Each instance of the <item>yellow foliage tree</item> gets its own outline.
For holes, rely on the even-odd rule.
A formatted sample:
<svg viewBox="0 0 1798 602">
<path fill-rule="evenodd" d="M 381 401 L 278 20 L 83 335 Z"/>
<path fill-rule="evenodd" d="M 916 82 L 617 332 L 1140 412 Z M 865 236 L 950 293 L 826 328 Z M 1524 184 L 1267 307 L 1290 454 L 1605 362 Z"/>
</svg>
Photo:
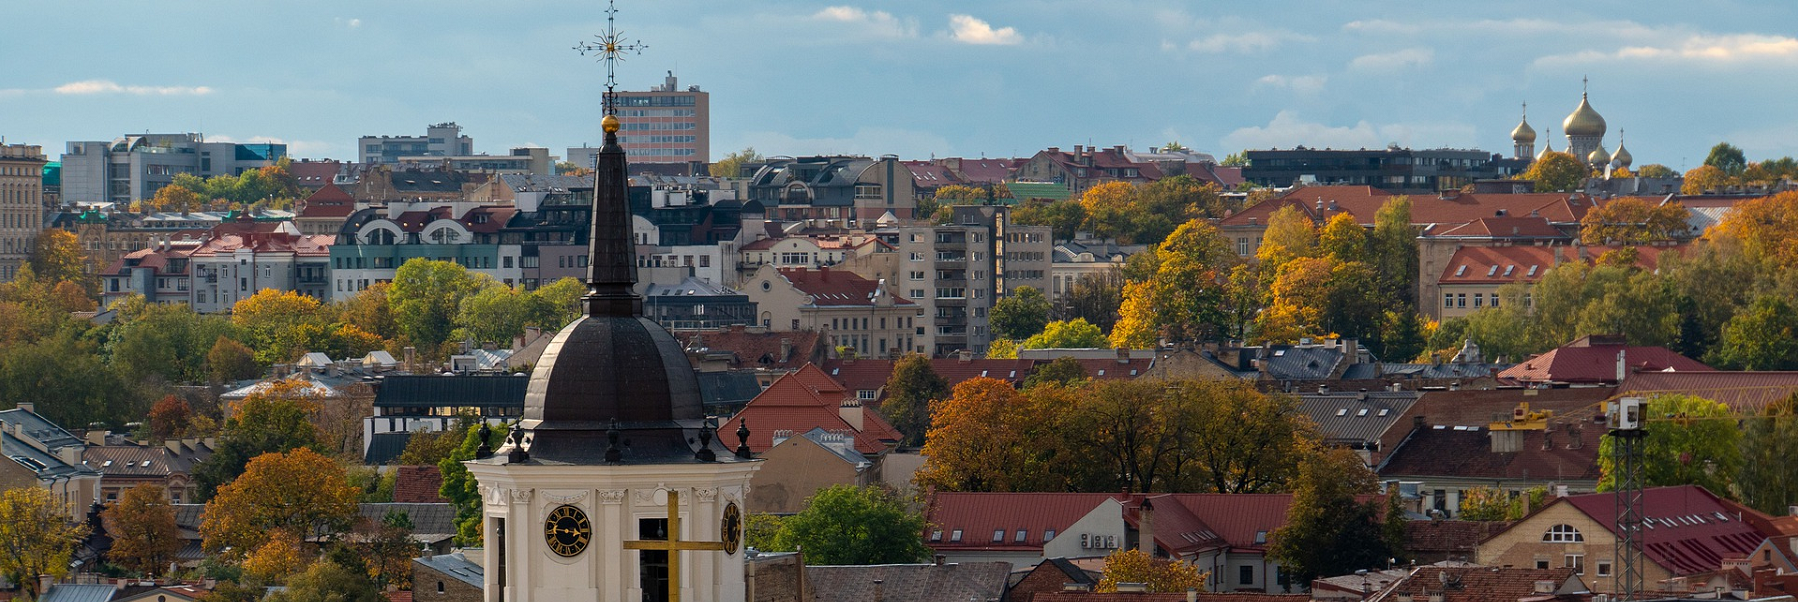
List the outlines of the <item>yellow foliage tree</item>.
<svg viewBox="0 0 1798 602">
<path fill-rule="evenodd" d="M 1208 573 L 1188 564 L 1153 558 L 1137 548 L 1114 552 L 1106 557 L 1102 577 L 1094 591 L 1102 593 L 1116 592 L 1120 583 L 1145 583 L 1150 593 L 1180 593 L 1192 588 L 1203 588 Z"/>
<path fill-rule="evenodd" d="M 1046 468 L 1036 447 L 1039 442 L 1031 434 L 1044 423 L 1044 413 L 1022 394 L 1004 381 L 980 376 L 956 385 L 952 397 L 931 402 L 932 423 L 924 449 L 926 463 L 915 478 L 921 488 L 948 491 L 1036 491 L 1032 478 Z"/>
<path fill-rule="evenodd" d="M 1567 153 L 1551 151 L 1536 159 L 1519 178 L 1532 181 L 1536 192 L 1553 192 L 1575 189 L 1590 172 L 1583 162 Z"/>
<path fill-rule="evenodd" d="M 205 550 L 237 558 L 258 547 L 276 529 L 296 534 L 339 531 L 349 527 L 357 512 L 357 490 L 350 485 L 342 468 L 334 461 L 306 448 L 300 448 L 284 453 L 268 453 L 255 457 L 236 480 L 219 488 L 217 495 L 206 505 L 200 529 Z"/>
<path fill-rule="evenodd" d="M 1331 217 L 1318 234 L 1318 248 L 1324 254 L 1340 262 L 1365 261 L 1367 254 L 1367 242 L 1366 229 L 1359 224 L 1352 215 L 1344 212 Z"/>
<path fill-rule="evenodd" d="M 1793 244 L 1791 238 L 1798 229 L 1798 191 L 1789 191 L 1739 203 L 1706 235 L 1711 238 L 1730 237 L 1740 241 L 1750 257 L 1771 262 L 1783 268 L 1798 267 L 1798 244 Z"/>
<path fill-rule="evenodd" d="M 1114 182 L 1099 183 L 1083 192 L 1080 203 L 1085 210 L 1087 229 L 1104 238 L 1114 238 L 1130 233 L 1133 217 L 1132 212 L 1141 193 L 1136 186 L 1127 182 Z"/>
<path fill-rule="evenodd" d="M 1257 330 L 1261 338 L 1271 341 L 1291 341 L 1303 337 L 1317 335 L 1323 316 L 1335 262 L 1326 258 L 1298 258 L 1280 266 L 1269 290 L 1271 299 L 1269 306 L 1257 317 Z"/>
<path fill-rule="evenodd" d="M 985 355 L 986 359 L 1017 359 L 1018 343 L 1010 339 L 995 339 L 989 343 L 987 351 Z"/>
<path fill-rule="evenodd" d="M 1267 228 L 1255 255 L 1263 267 L 1263 274 L 1273 274 L 1279 267 L 1296 258 L 1313 256 L 1316 252 L 1317 236 L 1315 224 L 1294 206 L 1288 204 L 1269 215 Z"/>
<path fill-rule="evenodd" d="M 271 532 L 263 534 L 266 540 L 249 553 L 243 563 L 242 568 L 246 576 L 257 582 L 268 584 L 276 584 L 284 582 L 291 576 L 307 568 L 311 561 L 304 552 L 302 540 L 287 530 L 278 529 Z"/>
<path fill-rule="evenodd" d="M 1159 339 L 1159 326 L 1155 309 L 1154 284 L 1146 282 L 1130 282 L 1124 287 L 1118 321 L 1114 326 L 1109 338 L 1110 345 L 1115 348 L 1138 349 L 1155 348 Z"/>
<path fill-rule="evenodd" d="M 143 484 L 128 489 L 101 514 L 107 533 L 114 541 L 107 555 L 108 559 L 121 567 L 147 575 L 154 575 L 167 568 L 182 544 L 172 508 L 167 501 L 165 488 L 152 484 Z"/>
<path fill-rule="evenodd" d="M 142 209 L 150 211 L 165 212 L 177 212 L 198 211 L 204 206 L 205 200 L 199 195 L 186 187 L 175 185 L 169 185 L 159 189 L 151 199 L 142 202 Z"/>
<path fill-rule="evenodd" d="M 39 575 L 49 575 L 58 578 L 68 575 L 72 550 L 89 533 L 86 526 L 69 520 L 65 512 L 65 505 L 44 487 L 28 486 L 10 489 L 0 493 L 0 574 L 22 589 L 26 599 L 36 599 L 42 593 L 37 588 Z"/>
<path fill-rule="evenodd" d="M 1721 190 L 1733 184 L 1733 179 L 1724 171 L 1716 166 L 1705 165 L 1690 170 L 1685 174 L 1682 186 L 1682 193 L 1688 195 L 1700 195 L 1708 192 Z"/>
<path fill-rule="evenodd" d="M 1619 244 L 1642 244 L 1673 239 L 1687 230 L 1688 210 L 1678 203 L 1659 204 L 1637 197 L 1623 197 L 1609 201 L 1590 210 L 1581 220 L 1581 242 L 1588 245 Z"/>
</svg>

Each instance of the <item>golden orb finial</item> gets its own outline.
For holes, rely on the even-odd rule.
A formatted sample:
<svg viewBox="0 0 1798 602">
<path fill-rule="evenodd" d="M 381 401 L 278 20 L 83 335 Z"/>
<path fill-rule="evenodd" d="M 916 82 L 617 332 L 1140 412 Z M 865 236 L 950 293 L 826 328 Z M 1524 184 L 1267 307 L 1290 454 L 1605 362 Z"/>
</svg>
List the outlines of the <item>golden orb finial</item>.
<svg viewBox="0 0 1798 602">
<path fill-rule="evenodd" d="M 620 120 L 614 115 L 606 115 L 602 120 L 602 129 L 609 134 L 618 132 L 621 128 Z"/>
</svg>

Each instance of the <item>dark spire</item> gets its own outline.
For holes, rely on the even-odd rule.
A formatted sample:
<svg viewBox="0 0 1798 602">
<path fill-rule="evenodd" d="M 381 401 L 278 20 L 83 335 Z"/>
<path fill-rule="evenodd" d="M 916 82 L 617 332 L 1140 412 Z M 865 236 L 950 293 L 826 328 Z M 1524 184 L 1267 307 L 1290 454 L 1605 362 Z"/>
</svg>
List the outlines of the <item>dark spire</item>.
<svg viewBox="0 0 1798 602">
<path fill-rule="evenodd" d="M 582 300 L 589 315 L 622 317 L 642 315 L 642 299 L 633 292 L 636 275 L 625 152 L 616 138 L 620 123 L 615 116 L 607 115 L 602 122 L 605 130 L 605 142 L 597 157 L 595 169 L 595 188 L 591 222 L 587 281 L 589 290 Z"/>
<path fill-rule="evenodd" d="M 738 458 L 747 459 L 752 458 L 752 453 L 747 444 L 747 440 L 750 434 L 746 418 L 739 421 L 739 427 L 735 433 L 739 439 L 740 443 L 734 453 Z"/>
</svg>

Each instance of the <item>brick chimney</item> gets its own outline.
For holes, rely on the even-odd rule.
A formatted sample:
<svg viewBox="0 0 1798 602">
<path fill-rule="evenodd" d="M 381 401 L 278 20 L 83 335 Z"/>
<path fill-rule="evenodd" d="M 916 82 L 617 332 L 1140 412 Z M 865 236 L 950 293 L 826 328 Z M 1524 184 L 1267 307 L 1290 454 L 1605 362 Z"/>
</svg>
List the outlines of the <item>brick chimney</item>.
<svg viewBox="0 0 1798 602">
<path fill-rule="evenodd" d="M 865 410 L 861 401 L 854 396 L 844 397 L 839 406 L 839 414 L 842 419 L 858 432 L 864 431 L 865 425 Z"/>
<path fill-rule="evenodd" d="M 1156 556 L 1156 544 L 1154 539 L 1153 518 L 1153 504 L 1146 496 L 1139 508 L 1139 524 L 1138 548 L 1152 559 Z"/>
</svg>

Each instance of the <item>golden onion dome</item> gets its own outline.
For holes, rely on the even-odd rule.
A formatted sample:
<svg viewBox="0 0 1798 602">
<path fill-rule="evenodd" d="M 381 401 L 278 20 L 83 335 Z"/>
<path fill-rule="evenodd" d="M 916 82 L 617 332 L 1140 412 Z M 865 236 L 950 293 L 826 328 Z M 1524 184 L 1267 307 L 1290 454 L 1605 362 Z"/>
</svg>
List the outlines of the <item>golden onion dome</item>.
<svg viewBox="0 0 1798 602">
<path fill-rule="evenodd" d="M 1589 136 L 1602 137 L 1606 131 L 1606 122 L 1590 105 L 1585 94 L 1582 94 L 1582 100 L 1578 107 L 1563 121 L 1563 132 L 1568 136 Z"/>
<path fill-rule="evenodd" d="M 1548 154 L 1554 152 L 1552 145 L 1553 138 L 1550 136 L 1545 139 L 1543 149 L 1537 154 L 1536 159 L 1539 160 L 1546 158 Z"/>
<path fill-rule="evenodd" d="M 1587 157 L 1588 163 L 1594 166 L 1602 166 L 1607 165 L 1610 161 L 1610 156 L 1600 143 Z"/>
<path fill-rule="evenodd" d="M 1629 168 L 1634 159 L 1620 141 L 1619 149 L 1611 158 L 1613 164 L 1625 168 Z"/>
<path fill-rule="evenodd" d="M 616 116 L 607 114 L 602 120 L 602 129 L 607 133 L 615 133 L 620 130 L 621 125 L 619 120 Z"/>
<path fill-rule="evenodd" d="M 1511 136 L 1514 142 L 1527 144 L 1535 142 L 1537 135 L 1535 131 L 1527 122 L 1527 117 L 1513 130 Z"/>
</svg>

